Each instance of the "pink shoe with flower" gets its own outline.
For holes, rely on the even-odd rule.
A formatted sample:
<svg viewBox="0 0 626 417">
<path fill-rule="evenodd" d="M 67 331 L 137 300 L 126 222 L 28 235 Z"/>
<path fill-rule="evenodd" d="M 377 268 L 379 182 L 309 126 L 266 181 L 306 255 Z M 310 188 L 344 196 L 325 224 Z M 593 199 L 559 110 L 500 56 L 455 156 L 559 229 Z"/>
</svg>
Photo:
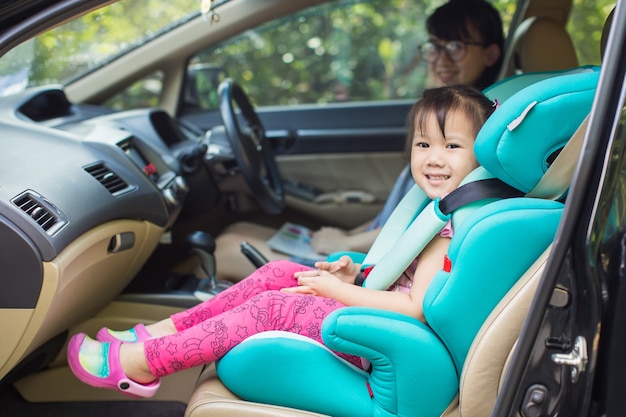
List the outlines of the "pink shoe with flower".
<svg viewBox="0 0 626 417">
<path fill-rule="evenodd" d="M 135 398 L 144 398 L 154 396 L 160 387 L 160 379 L 144 384 L 131 380 L 124 372 L 120 363 L 119 353 L 122 342 L 118 340 L 110 342 L 100 342 L 92 339 L 83 333 L 79 333 L 71 338 L 68 345 L 67 355 L 70 368 L 76 377 L 83 382 L 94 387 L 117 390 L 123 394 Z"/>
</svg>

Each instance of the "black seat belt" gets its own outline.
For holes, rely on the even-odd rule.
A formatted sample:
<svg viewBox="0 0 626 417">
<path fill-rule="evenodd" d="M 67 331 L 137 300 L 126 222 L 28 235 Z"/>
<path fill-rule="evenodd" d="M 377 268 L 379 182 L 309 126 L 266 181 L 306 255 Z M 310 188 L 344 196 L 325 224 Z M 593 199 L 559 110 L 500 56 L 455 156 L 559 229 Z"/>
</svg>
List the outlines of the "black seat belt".
<svg viewBox="0 0 626 417">
<path fill-rule="evenodd" d="M 494 198 L 498 199 L 521 197 L 525 195 L 524 193 L 496 178 L 486 179 L 470 182 L 459 187 L 440 200 L 439 207 L 440 211 L 446 216 L 458 208 L 475 201 Z"/>
</svg>

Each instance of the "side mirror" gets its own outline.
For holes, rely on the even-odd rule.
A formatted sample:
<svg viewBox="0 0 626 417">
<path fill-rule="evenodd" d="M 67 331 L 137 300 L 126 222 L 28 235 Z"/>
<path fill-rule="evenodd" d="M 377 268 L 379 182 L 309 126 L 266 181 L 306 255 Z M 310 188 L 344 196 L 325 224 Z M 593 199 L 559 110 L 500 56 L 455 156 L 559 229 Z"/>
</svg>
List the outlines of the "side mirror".
<svg viewBox="0 0 626 417">
<path fill-rule="evenodd" d="M 215 109 L 219 108 L 218 88 L 221 82 L 227 78 L 225 70 L 221 66 L 203 63 L 201 64 L 193 64 L 188 66 L 185 84 L 184 105 L 187 107 L 192 107 L 202 109 Z"/>
</svg>

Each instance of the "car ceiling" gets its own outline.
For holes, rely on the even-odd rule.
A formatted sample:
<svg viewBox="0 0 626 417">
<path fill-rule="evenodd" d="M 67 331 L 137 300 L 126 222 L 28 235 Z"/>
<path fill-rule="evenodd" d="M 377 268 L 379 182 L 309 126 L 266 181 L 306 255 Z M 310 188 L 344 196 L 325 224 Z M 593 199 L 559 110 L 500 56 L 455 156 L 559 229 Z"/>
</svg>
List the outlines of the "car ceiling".
<svg viewBox="0 0 626 417">
<path fill-rule="evenodd" d="M 0 31 L 4 32 L 7 29 L 14 26 L 35 13 L 62 1 L 60 0 L 24 0 L 20 1 L 8 0 L 0 0 Z"/>
</svg>

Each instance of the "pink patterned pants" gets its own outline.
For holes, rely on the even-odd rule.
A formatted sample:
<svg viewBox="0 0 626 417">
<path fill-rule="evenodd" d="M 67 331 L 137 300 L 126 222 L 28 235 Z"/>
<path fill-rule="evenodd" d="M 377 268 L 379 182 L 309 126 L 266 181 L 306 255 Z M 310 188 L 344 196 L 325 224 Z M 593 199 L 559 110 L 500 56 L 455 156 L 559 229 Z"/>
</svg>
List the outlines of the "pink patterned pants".
<svg viewBox="0 0 626 417">
<path fill-rule="evenodd" d="M 171 317 L 178 332 L 172 335 L 148 340 L 144 345 L 145 354 L 152 374 L 158 377 L 214 361 L 224 356 L 231 349 L 250 336 L 264 331 L 281 330 L 303 335 L 321 343 L 321 325 L 324 318 L 333 311 L 345 306 L 333 299 L 316 296 L 280 292 L 281 288 L 297 286 L 297 280 L 293 277 L 294 272 L 311 269 L 305 266 L 288 261 L 275 261 L 267 264 L 257 270 L 248 277 L 210 299 L 185 311 L 175 314 Z M 362 367 L 360 358 L 352 355 L 334 352 L 358 367 Z"/>
</svg>

